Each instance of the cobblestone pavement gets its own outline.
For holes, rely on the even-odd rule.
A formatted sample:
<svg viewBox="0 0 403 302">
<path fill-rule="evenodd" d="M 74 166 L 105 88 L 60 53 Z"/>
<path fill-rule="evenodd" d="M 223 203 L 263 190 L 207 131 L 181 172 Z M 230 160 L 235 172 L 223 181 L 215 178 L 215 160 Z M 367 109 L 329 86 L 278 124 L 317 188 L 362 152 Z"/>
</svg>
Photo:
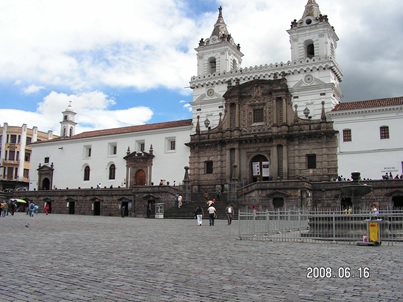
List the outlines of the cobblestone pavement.
<svg viewBox="0 0 403 302">
<path fill-rule="evenodd" d="M 206 218 L 201 226 L 197 226 L 196 220 L 177 220 L 89 216 L 40 214 L 32 218 L 21 212 L 14 216 L 0 217 L 1 240 L 0 293 L 0 301 L 290 301 L 403 301 L 403 262 L 401 246 L 362 247 L 354 245 L 336 244 L 246 241 L 237 239 L 237 220 L 229 227 L 224 220 L 217 220 L 215 226 L 209 226 Z M 319 278 L 308 278 L 310 272 Z"/>
</svg>

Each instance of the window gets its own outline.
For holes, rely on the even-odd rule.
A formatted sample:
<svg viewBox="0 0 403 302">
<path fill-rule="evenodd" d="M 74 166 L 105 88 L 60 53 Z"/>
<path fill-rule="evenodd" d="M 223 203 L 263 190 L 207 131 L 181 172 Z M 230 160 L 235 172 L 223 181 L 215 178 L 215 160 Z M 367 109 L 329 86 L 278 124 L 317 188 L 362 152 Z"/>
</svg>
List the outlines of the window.
<svg viewBox="0 0 403 302">
<path fill-rule="evenodd" d="M 212 58 L 209 58 L 208 63 L 208 69 L 209 73 L 215 73 L 216 71 L 216 59 L 214 57 L 210 57 Z"/>
<path fill-rule="evenodd" d="M 10 135 L 10 143 L 16 143 L 17 141 L 17 136 L 15 135 Z"/>
<path fill-rule="evenodd" d="M 27 145 L 31 144 L 32 140 L 32 137 L 27 137 L 26 140 L 26 145 Z"/>
<path fill-rule="evenodd" d="M 45 165 L 46 164 L 49 163 L 49 157 L 45 157 L 44 160 Z"/>
<path fill-rule="evenodd" d="M 84 169 L 84 181 L 89 181 L 90 179 L 90 167 L 88 166 L 87 165 Z"/>
<path fill-rule="evenodd" d="M 380 139 L 389 139 L 389 127 L 387 126 L 381 126 L 380 129 Z"/>
<path fill-rule="evenodd" d="M 25 153 L 25 160 L 26 162 L 30 162 L 30 159 L 31 153 L 27 153 L 29 152 Z"/>
<path fill-rule="evenodd" d="M 117 144 L 115 143 L 110 143 L 108 146 L 108 155 L 116 155 L 117 153 Z"/>
<path fill-rule="evenodd" d="M 351 142 L 352 140 L 351 129 L 344 129 L 343 132 L 343 142 Z"/>
<path fill-rule="evenodd" d="M 312 41 L 311 43 L 307 44 L 306 50 L 306 54 L 308 58 L 313 58 L 315 54 L 314 51 L 314 45 Z"/>
<path fill-rule="evenodd" d="M 166 151 L 171 152 L 175 151 L 176 149 L 176 142 L 175 138 L 171 137 L 170 138 L 166 138 Z"/>
<path fill-rule="evenodd" d="M 145 150 L 145 141 L 143 140 L 138 140 L 140 141 L 136 141 L 136 151 L 140 152 L 144 152 Z"/>
<path fill-rule="evenodd" d="M 8 160 L 13 161 L 15 160 L 15 151 L 9 151 L 8 156 Z"/>
<path fill-rule="evenodd" d="M 115 179 L 116 166 L 113 164 L 111 164 L 109 168 L 109 179 L 111 180 Z"/>
<path fill-rule="evenodd" d="M 263 115 L 263 108 L 258 108 L 260 109 L 254 109 L 253 112 L 253 123 L 259 123 L 264 122 Z"/>
<path fill-rule="evenodd" d="M 84 146 L 84 158 L 90 158 L 91 156 L 92 151 L 91 146 Z"/>
<path fill-rule="evenodd" d="M 205 174 L 212 174 L 213 172 L 213 161 L 205 161 Z"/>
<path fill-rule="evenodd" d="M 307 157 L 307 168 L 310 169 L 316 169 L 316 154 L 308 154 Z"/>
<path fill-rule="evenodd" d="M 170 143 L 170 150 L 175 150 L 175 140 L 171 140 Z"/>
</svg>

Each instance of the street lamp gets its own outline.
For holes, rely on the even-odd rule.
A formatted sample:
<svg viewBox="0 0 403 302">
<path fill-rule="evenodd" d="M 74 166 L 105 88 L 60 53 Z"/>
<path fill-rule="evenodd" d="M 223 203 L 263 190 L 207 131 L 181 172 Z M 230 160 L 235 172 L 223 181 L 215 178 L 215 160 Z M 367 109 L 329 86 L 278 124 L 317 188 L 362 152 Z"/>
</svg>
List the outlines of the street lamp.
<svg viewBox="0 0 403 302">
<path fill-rule="evenodd" d="M 204 122 L 205 127 L 208 128 L 209 128 L 210 122 L 208 118 L 206 118 L 206 120 Z"/>
<path fill-rule="evenodd" d="M 306 118 L 312 119 L 311 118 L 311 116 L 309 116 L 310 112 L 309 108 L 307 106 L 303 111 L 304 114 Z"/>
</svg>

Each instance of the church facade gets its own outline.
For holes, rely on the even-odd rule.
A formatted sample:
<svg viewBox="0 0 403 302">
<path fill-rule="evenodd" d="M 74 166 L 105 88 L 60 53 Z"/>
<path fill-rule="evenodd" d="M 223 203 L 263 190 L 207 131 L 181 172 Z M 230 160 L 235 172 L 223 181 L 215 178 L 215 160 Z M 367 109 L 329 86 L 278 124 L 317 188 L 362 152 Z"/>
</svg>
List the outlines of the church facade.
<svg viewBox="0 0 403 302">
<path fill-rule="evenodd" d="M 243 68 L 241 47 L 227 29 L 221 7 L 210 37 L 200 40 L 196 49 L 197 63 L 197 75 L 191 77 L 192 99 L 192 119 L 155 124 L 108 129 L 75 134 L 75 114 L 70 105 L 63 113 L 60 139 L 32 144 L 32 157 L 30 175 L 30 189 L 39 191 L 61 189 L 77 190 L 79 196 L 70 198 L 78 203 L 82 196 L 90 200 L 92 195 L 97 194 L 96 202 L 102 199 L 96 187 L 120 190 L 125 196 L 116 196 L 114 203 L 133 202 L 138 214 L 146 207 L 135 203 L 158 199 L 173 205 L 175 193 L 183 190 L 182 184 L 186 181 L 194 194 L 237 189 L 238 203 L 248 206 L 252 203 L 267 209 L 287 207 L 329 207 L 348 206 L 348 197 L 340 195 L 339 187 L 344 183 L 334 181 L 342 173 L 347 179 L 354 170 L 361 170 L 363 178 L 368 176 L 364 165 L 380 155 L 384 161 L 371 170 L 371 175 L 381 175 L 383 168 L 394 167 L 393 174 L 402 174 L 402 137 L 397 131 L 402 119 L 402 97 L 391 103 L 384 100 L 362 102 L 367 109 L 360 109 L 351 103 L 341 103 L 342 93 L 340 85 L 343 75 L 336 59 L 338 38 L 326 15 L 322 15 L 316 1 L 308 0 L 300 20 L 293 20 L 287 32 L 290 36 L 291 52 L 290 61 Z M 373 184 L 375 189 L 367 202 L 390 206 L 403 206 L 403 190 L 399 189 L 399 182 L 392 185 L 385 183 Z M 370 142 L 362 145 L 362 137 L 366 136 L 366 125 L 371 125 L 375 134 L 382 130 L 383 137 L 373 149 Z M 144 187 L 160 185 L 153 194 L 153 187 L 143 194 Z M 59 194 L 61 199 L 60 209 L 65 208 L 63 194 Z M 59 204 L 56 193 L 52 204 Z M 87 206 L 85 212 L 91 213 L 91 207 Z M 353 139 L 348 142 L 348 132 Z M 89 190 L 83 195 L 84 188 Z"/>
</svg>

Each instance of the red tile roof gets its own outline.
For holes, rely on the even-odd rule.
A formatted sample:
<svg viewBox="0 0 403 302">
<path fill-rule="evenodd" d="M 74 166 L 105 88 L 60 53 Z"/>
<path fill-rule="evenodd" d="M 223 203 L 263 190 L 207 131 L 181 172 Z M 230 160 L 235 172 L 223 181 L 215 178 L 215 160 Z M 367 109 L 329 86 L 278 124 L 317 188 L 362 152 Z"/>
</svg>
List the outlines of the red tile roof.
<svg viewBox="0 0 403 302">
<path fill-rule="evenodd" d="M 333 110 L 332 111 L 354 110 L 361 109 L 369 108 L 382 107 L 396 106 L 403 105 L 403 97 L 396 97 L 392 98 L 376 99 L 371 100 L 361 101 L 357 101 L 342 103 L 337 104 Z"/>
<path fill-rule="evenodd" d="M 181 120 L 168 122 L 164 122 L 152 124 L 139 125 L 116 128 L 107 129 L 90 131 L 80 133 L 71 137 L 56 139 L 58 140 L 77 139 L 102 136 L 115 135 L 129 133 L 139 132 L 153 130 L 190 126 L 192 125 L 192 119 L 188 119 L 184 120 Z M 51 141 L 56 141 L 55 139 Z"/>
</svg>

